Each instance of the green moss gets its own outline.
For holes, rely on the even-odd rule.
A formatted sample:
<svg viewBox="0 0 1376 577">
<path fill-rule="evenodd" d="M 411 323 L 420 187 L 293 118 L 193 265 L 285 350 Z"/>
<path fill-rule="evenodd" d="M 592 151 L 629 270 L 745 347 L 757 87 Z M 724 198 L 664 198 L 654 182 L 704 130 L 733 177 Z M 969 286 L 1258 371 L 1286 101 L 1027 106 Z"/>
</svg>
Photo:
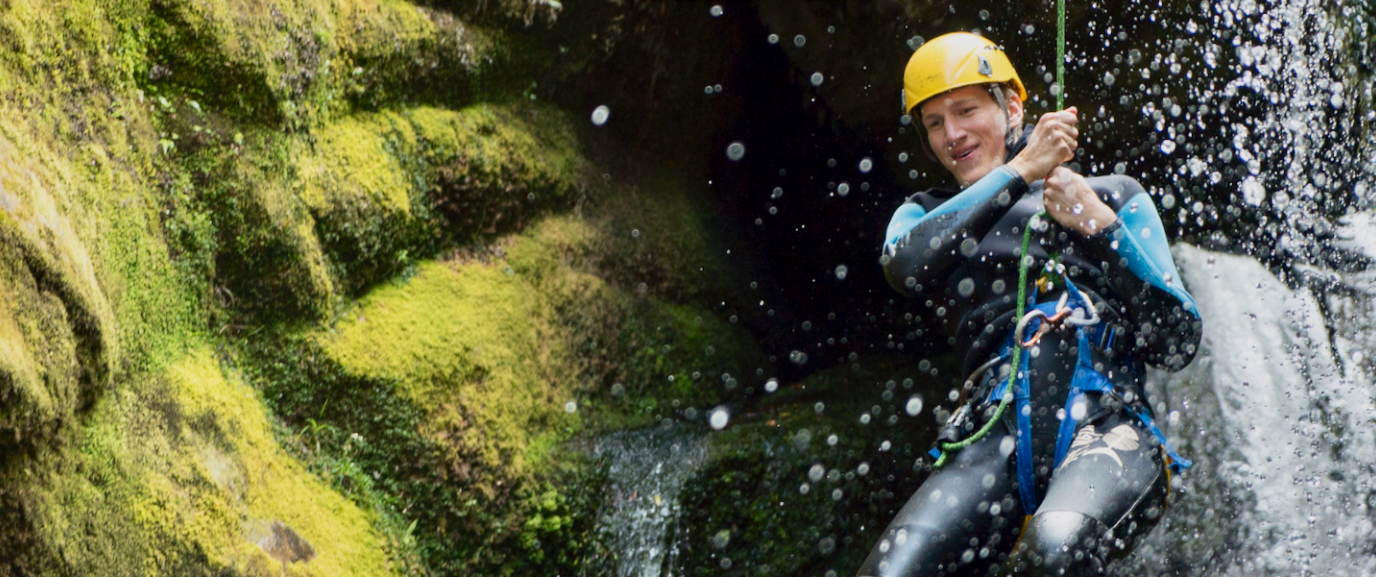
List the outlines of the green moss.
<svg viewBox="0 0 1376 577">
<path fill-rule="evenodd" d="M 372 515 L 360 510 L 316 479 L 278 446 L 258 397 L 244 384 L 225 377 L 207 350 L 199 350 L 159 373 L 123 386 L 98 404 L 65 461 L 31 490 L 44 550 L 64 573 L 150 575 L 185 574 L 279 575 L 284 570 L 259 547 L 270 522 L 280 520 L 311 544 L 317 556 L 307 562 L 296 561 L 284 568 L 289 575 L 391 575 L 383 539 L 372 527 Z"/>
<path fill-rule="evenodd" d="M 356 116 L 322 127 L 295 161 L 299 194 L 315 218 L 317 234 L 340 284 L 355 294 L 402 271 L 418 259 L 435 254 L 443 245 L 467 241 L 476 235 L 520 228 L 532 216 L 573 203 L 584 168 L 565 115 L 552 109 L 521 104 L 504 107 L 481 105 L 457 111 L 423 108 Z"/>
<path fill-rule="evenodd" d="M 508 266 L 479 263 L 428 263 L 403 286 L 384 286 L 363 298 L 333 330 L 317 337 L 323 348 L 349 372 L 403 383 L 404 393 L 432 417 L 433 433 L 478 438 L 463 443 L 479 460 L 507 465 L 519 476 L 533 463 L 544 461 L 553 444 L 540 436 L 578 424 L 562 410 L 565 402 L 573 400 L 573 384 L 566 354 L 530 285 L 514 277 Z"/>
</svg>

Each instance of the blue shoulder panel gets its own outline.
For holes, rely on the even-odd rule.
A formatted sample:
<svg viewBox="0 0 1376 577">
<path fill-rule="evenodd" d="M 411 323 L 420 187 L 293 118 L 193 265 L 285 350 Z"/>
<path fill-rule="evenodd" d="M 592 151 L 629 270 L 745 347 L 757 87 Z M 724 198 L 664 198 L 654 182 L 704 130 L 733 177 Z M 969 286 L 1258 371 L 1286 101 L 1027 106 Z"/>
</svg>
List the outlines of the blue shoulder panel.
<svg viewBox="0 0 1376 577">
<path fill-rule="evenodd" d="M 1113 249 L 1124 259 L 1128 268 L 1141 279 L 1179 299 L 1184 309 L 1198 318 L 1199 314 L 1195 301 L 1185 289 L 1170 252 L 1168 242 L 1156 207 L 1149 194 L 1143 191 L 1129 199 L 1117 214 L 1123 224 L 1111 234 L 1116 244 Z"/>
<path fill-rule="evenodd" d="M 955 196 L 946 201 L 929 213 L 922 207 L 914 203 L 906 203 L 900 206 L 893 216 L 886 230 L 886 245 L 896 245 L 898 241 L 919 225 L 924 220 L 979 205 L 1006 189 L 1010 182 L 1021 177 L 1015 171 L 1005 165 L 997 168 Z"/>
<path fill-rule="evenodd" d="M 893 245 L 916 226 L 927 213 L 924 207 L 914 202 L 907 202 L 898 207 L 891 219 L 886 231 L 886 245 Z"/>
</svg>

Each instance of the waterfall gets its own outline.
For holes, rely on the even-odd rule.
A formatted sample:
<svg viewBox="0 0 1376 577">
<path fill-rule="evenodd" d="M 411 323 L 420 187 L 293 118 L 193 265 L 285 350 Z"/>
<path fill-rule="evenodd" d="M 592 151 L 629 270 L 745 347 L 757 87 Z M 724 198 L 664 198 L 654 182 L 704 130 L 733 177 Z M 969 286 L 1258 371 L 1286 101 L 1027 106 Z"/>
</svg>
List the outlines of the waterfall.
<svg viewBox="0 0 1376 577">
<path fill-rule="evenodd" d="M 602 463 L 608 479 L 607 500 L 601 515 L 601 530 L 615 556 L 618 577 L 674 577 L 680 539 L 670 533 L 679 513 L 679 493 L 685 481 L 697 471 L 708 455 L 705 436 L 685 430 L 680 424 L 665 427 L 617 432 L 597 440 L 592 452 Z"/>
<path fill-rule="evenodd" d="M 1149 389 L 1168 425 L 1168 433 L 1198 465 L 1173 483 L 1177 509 L 1147 541 L 1136 559 L 1119 568 L 1122 575 L 1161 565 L 1192 566 L 1195 572 L 1246 575 L 1370 575 L 1376 573 L 1376 537 L 1370 500 L 1376 491 L 1369 482 L 1376 467 L 1372 382 L 1360 364 L 1371 353 L 1364 344 L 1328 332 L 1318 298 L 1309 288 L 1291 289 L 1253 259 L 1180 245 L 1175 250 L 1177 262 L 1203 314 L 1204 340 L 1195 362 L 1177 374 L 1151 373 Z M 1355 296 L 1327 297 L 1348 310 L 1371 310 L 1371 292 Z"/>
</svg>

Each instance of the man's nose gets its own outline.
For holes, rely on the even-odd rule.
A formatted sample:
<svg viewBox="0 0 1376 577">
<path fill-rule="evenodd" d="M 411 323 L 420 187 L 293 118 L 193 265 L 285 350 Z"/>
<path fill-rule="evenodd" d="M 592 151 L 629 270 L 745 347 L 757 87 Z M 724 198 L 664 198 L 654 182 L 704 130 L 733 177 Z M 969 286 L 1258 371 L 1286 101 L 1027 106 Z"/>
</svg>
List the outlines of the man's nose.
<svg viewBox="0 0 1376 577">
<path fill-rule="evenodd" d="M 967 133 L 959 123 L 948 121 L 943 124 L 943 128 L 945 133 L 945 138 L 948 148 L 953 147 L 958 144 L 958 141 Z"/>
</svg>

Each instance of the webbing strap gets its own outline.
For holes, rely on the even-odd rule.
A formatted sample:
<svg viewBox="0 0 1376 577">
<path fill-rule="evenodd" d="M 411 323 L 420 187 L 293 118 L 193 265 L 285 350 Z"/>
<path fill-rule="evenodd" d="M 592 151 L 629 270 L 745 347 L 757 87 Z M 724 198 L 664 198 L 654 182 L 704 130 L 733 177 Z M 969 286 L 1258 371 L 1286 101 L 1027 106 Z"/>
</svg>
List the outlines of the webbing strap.
<svg viewBox="0 0 1376 577">
<path fill-rule="evenodd" d="M 1075 418 L 1076 405 L 1083 402 L 1085 393 L 1114 394 L 1114 388 L 1111 382 L 1093 366 L 1091 342 L 1103 338 L 1107 322 L 1091 327 L 1078 327 L 1077 332 L 1077 359 L 1057 436 L 1053 471 L 1063 462 L 1081 419 Z M 1020 499 L 1027 514 L 1035 513 L 1040 504 L 1035 488 L 1035 475 L 1031 438 L 1031 407 L 1030 380 L 1028 361 L 1031 355 L 1022 355 L 1010 379 L 1017 413 L 1016 417 L 1017 427 L 1016 464 Z M 1169 457 L 1171 471 L 1176 474 L 1191 466 L 1192 462 L 1175 453 L 1145 407 L 1130 405 L 1126 407 L 1155 438 Z M 1083 305 L 1084 296 L 1074 284 L 1064 279 L 1067 292 L 1071 293 L 1066 306 Z M 1035 304 L 1035 293 L 1028 298 L 1029 310 L 1040 310 L 1049 315 L 1056 313 L 1056 302 Z M 1007 356 L 1016 349 L 1015 336 L 1010 334 L 1005 343 L 1002 355 Z M 1001 383 L 990 395 L 990 400 L 1003 397 L 1008 389 L 1009 383 Z M 1035 331 L 1043 320 L 1035 319 L 1028 324 L 1027 331 Z"/>
</svg>

